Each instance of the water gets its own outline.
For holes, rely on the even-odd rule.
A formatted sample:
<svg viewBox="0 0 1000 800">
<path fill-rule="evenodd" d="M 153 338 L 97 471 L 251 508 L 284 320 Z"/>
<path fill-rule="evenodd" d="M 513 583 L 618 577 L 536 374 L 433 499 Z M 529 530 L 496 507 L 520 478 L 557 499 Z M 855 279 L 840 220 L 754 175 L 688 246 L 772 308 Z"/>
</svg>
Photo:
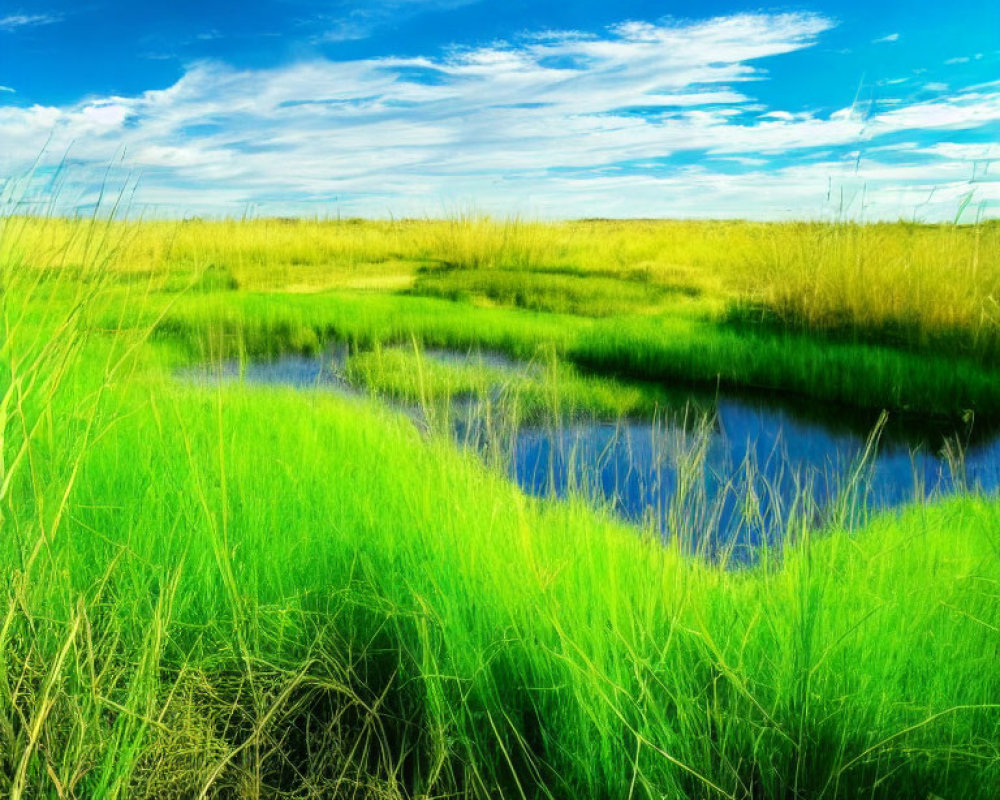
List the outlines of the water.
<svg viewBox="0 0 1000 800">
<path fill-rule="evenodd" d="M 340 370 L 347 358 L 347 347 L 337 347 L 320 356 L 311 356 L 291 354 L 283 355 L 275 359 L 243 362 L 235 359 L 226 360 L 218 364 L 189 367 L 179 370 L 177 376 L 184 381 L 201 385 L 212 385 L 242 381 L 249 384 L 287 386 L 302 389 L 325 389 L 344 394 L 361 395 L 359 391 L 342 377 Z"/>
<path fill-rule="evenodd" d="M 952 461 L 928 440 L 905 441 L 896 436 L 883 437 L 869 459 L 863 459 L 868 441 L 863 434 L 796 417 L 793 412 L 747 398 L 719 397 L 714 425 L 694 429 L 671 421 L 575 424 L 560 428 L 519 430 L 509 450 L 508 470 L 519 485 L 532 494 L 564 496 L 571 491 L 583 492 L 630 521 L 654 526 L 665 537 L 678 537 L 688 549 L 745 561 L 762 543 L 777 546 L 789 530 L 862 522 L 867 512 L 954 492 L 959 487 L 995 492 L 1000 485 L 1000 441 L 993 439 L 968 445 L 961 465 Z"/>
<path fill-rule="evenodd" d="M 501 421 L 492 431 L 485 431 L 483 410 L 474 399 L 456 403 L 450 428 L 456 439 L 506 471 L 525 492 L 544 497 L 581 493 L 622 517 L 712 557 L 746 561 L 764 544 L 776 546 L 793 530 L 830 524 L 854 524 L 872 509 L 882 509 L 967 488 L 993 493 L 1000 487 L 1000 435 L 974 428 L 956 432 L 924 420 L 889 420 L 870 458 L 862 459 L 877 416 L 762 394 L 721 394 L 680 391 L 657 420 L 589 421 L 507 429 L 496 411 L 489 418 Z M 319 357 L 284 356 L 275 360 L 185 370 L 181 377 L 200 382 L 241 380 L 254 384 L 281 385 L 359 395 L 338 373 L 348 353 L 342 348 Z M 470 356 L 446 351 L 427 351 L 428 358 L 454 362 Z M 520 366 L 502 356 L 478 356 L 494 366 L 513 369 Z M 423 419 L 419 409 L 407 408 L 416 421 Z"/>
</svg>

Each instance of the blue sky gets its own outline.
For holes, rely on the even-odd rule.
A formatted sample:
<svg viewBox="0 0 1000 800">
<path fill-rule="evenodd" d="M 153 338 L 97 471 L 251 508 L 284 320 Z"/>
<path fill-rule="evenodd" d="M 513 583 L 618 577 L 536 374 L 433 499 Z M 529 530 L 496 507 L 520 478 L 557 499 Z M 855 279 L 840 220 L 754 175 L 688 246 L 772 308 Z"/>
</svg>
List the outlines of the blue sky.
<svg viewBox="0 0 1000 800">
<path fill-rule="evenodd" d="M 301 214 L 306 215 L 429 216 L 472 211 L 540 217 L 617 216 L 945 219 L 1000 216 L 1000 8 L 995 0 L 956 3 L 840 0 L 764 7 L 737 2 L 555 2 L 519 0 L 286 0 L 123 3 L 98 0 L 0 0 L 0 198 L 30 209 L 56 192 L 61 210 L 88 209 L 106 174 L 114 187 L 133 181 L 132 212 L 161 215 Z"/>
</svg>

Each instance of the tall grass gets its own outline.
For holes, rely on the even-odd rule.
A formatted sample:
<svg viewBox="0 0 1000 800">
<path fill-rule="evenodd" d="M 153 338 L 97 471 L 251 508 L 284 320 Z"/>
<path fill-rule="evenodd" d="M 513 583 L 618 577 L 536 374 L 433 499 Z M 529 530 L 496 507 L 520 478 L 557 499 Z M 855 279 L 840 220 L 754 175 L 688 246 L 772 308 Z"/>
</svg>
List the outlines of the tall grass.
<svg viewBox="0 0 1000 800">
<path fill-rule="evenodd" d="M 420 434 L 408 420 L 370 403 L 266 389 L 185 386 L 171 379 L 170 367 L 193 347 L 238 339 L 237 350 L 280 331 L 392 339 L 388 334 L 471 341 L 533 354 L 541 334 L 568 354 L 582 337 L 622 323 L 504 309 L 475 309 L 423 298 L 343 294 L 280 298 L 247 292 L 281 250 L 265 240 L 285 222 L 232 227 L 232 242 L 221 241 L 222 224 L 188 223 L 219 239 L 184 263 L 158 261 L 164 229 L 109 223 L 15 221 L 4 231 L 0 400 L 3 465 L 0 530 L 0 795 L 27 797 L 817 797 L 996 796 L 1000 781 L 1000 601 L 1000 508 L 994 500 L 966 497 L 877 519 L 860 531 L 801 532 L 781 559 L 738 574 L 687 558 L 572 497 L 559 504 L 530 499 L 472 455 Z M 210 264 L 230 272 L 238 285 L 189 290 Z M 120 245 L 96 250 L 74 237 L 102 230 Z M 300 223 L 321 238 L 348 225 Z M 655 330 L 688 335 L 691 318 Z M 391 225 L 364 227 L 381 245 Z M 741 236 L 739 226 L 718 227 L 718 236 Z"/>
<path fill-rule="evenodd" d="M 64 636 L 46 644 L 25 626 L 23 635 L 53 664 L 76 625 L 66 598 L 79 597 L 113 652 L 99 650 L 98 718 L 84 725 L 69 711 L 42 724 L 48 747 L 30 758 L 34 786 L 51 786 L 45 760 L 79 735 L 97 753 L 113 753 L 121 786 L 158 785 L 150 767 L 192 793 L 204 785 L 242 796 L 272 790 L 331 793 L 340 774 L 391 781 L 405 794 L 616 796 L 632 787 L 641 796 L 907 795 L 919 789 L 989 798 L 997 780 L 998 684 L 995 669 L 997 508 L 969 500 L 882 521 L 854 537 L 838 532 L 791 547 L 782 564 L 743 575 L 701 566 L 573 503 L 552 508 L 532 501 L 443 444 L 425 444 L 404 422 L 332 399 L 306 399 L 287 393 L 222 390 L 222 395 L 156 387 L 160 425 L 145 412 L 122 421 L 92 450 L 75 495 L 73 523 L 34 577 L 26 608 Z M 72 763 L 90 788 L 104 787 L 109 775 L 81 759 Z M 93 687 L 59 682 L 62 707 Z M 151 661 L 159 678 L 143 685 L 132 666 Z M 78 668 L 88 675 L 86 647 Z"/>
<path fill-rule="evenodd" d="M 732 313 L 733 319 L 752 320 L 756 307 L 758 318 L 809 332 L 894 344 L 929 352 L 947 352 L 979 358 L 993 365 L 1000 353 L 1000 224 L 985 223 L 971 226 L 853 225 L 809 226 L 792 236 L 775 236 L 772 242 L 745 256 L 747 271 L 740 281 L 745 295 Z"/>
</svg>

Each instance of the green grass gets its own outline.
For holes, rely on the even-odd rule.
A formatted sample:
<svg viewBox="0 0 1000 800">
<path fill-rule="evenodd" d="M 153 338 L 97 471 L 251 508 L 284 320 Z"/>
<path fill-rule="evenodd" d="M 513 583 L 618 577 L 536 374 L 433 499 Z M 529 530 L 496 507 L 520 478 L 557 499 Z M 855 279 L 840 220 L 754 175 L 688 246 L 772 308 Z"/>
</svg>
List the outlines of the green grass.
<svg viewBox="0 0 1000 800">
<path fill-rule="evenodd" d="M 365 769 L 366 777 L 433 794 L 545 786 L 555 795 L 614 796 L 634 781 L 642 795 L 710 795 L 764 794 L 907 796 L 918 789 L 989 798 L 1000 776 L 995 744 L 1000 725 L 997 649 L 1000 512 L 994 504 L 969 500 L 880 520 L 859 534 L 834 533 L 791 550 L 780 568 L 741 574 L 700 566 L 579 506 L 546 506 L 530 500 L 442 442 L 428 446 L 405 421 L 331 398 L 234 389 L 215 395 L 153 383 L 123 404 L 143 411 L 121 420 L 87 453 L 67 522 L 11 594 L 5 643 L 5 714 L 15 734 L 6 752 L 23 752 L 40 714 L 46 744 L 31 757 L 33 786 L 52 787 L 46 766 L 60 753 L 63 776 L 82 770 L 81 796 L 148 779 L 151 757 L 192 794 L 240 746 L 215 779 L 216 788 L 278 784 L 290 791 L 306 774 L 329 792 L 341 770 Z M 306 729 L 333 742 L 314 765 L 303 748 Z M 351 763 L 349 743 L 371 735 L 361 760 Z M 354 719 L 379 702 L 378 723 Z M 19 562 L 8 539 L 5 562 Z"/>
<path fill-rule="evenodd" d="M 591 375 L 581 375 L 571 367 L 560 363 L 552 354 L 546 359 L 542 353 L 533 361 L 501 366 L 472 351 L 461 362 L 453 358 L 443 361 L 416 348 L 376 348 L 351 354 L 343 372 L 349 381 L 379 396 L 432 410 L 441 409 L 446 418 L 454 413 L 452 407 L 463 401 L 473 401 L 483 412 L 490 407 L 503 414 L 507 425 L 532 424 L 577 418 L 616 420 L 629 417 L 651 417 L 668 407 L 671 398 L 653 384 L 624 383 Z"/>
<path fill-rule="evenodd" d="M 288 352 L 319 352 L 327 341 L 346 341 L 366 348 L 378 344 L 410 344 L 414 337 L 425 347 L 495 350 L 526 361 L 548 351 L 573 364 L 595 372 L 660 382 L 670 388 L 692 384 L 775 390 L 876 411 L 882 409 L 960 419 L 971 411 L 985 419 L 1000 417 L 1000 387 L 993 370 L 977 362 L 946 355 L 921 354 L 877 344 L 829 341 L 801 333 L 772 330 L 739 330 L 717 323 L 699 311 L 683 307 L 668 315 L 615 317 L 604 319 L 503 308 L 484 308 L 438 299 L 401 295 L 336 292 L 304 295 L 281 295 L 239 292 L 186 298 L 166 311 L 158 325 L 157 336 L 172 342 L 184 342 L 194 358 L 245 354 L 259 356 Z"/>
<path fill-rule="evenodd" d="M 970 495 L 878 517 L 858 530 L 800 531 L 784 552 L 738 572 L 703 562 L 574 498 L 555 503 L 527 497 L 495 470 L 374 400 L 237 385 L 203 388 L 176 381 L 172 369 L 195 360 L 319 349 L 335 337 L 358 345 L 350 369 L 376 393 L 453 398 L 504 378 L 541 405 L 555 391 L 591 413 L 643 413 L 651 397 L 572 366 L 672 381 L 760 385 L 862 405 L 943 413 L 1000 408 L 995 381 L 979 354 L 959 358 L 857 337 L 836 342 L 823 330 L 727 325 L 727 296 L 704 270 L 764 242 L 795 234 L 805 243 L 844 234 L 819 227 L 597 223 L 504 226 L 478 221 L 376 224 L 196 223 L 87 230 L 69 222 L 15 222 L 2 235 L 0 381 L 0 797 L 297 797 L 995 798 L 1000 788 L 1000 503 Z M 555 313 L 397 294 L 400 262 L 522 271 L 540 262 L 568 270 L 631 270 L 650 260 L 658 276 L 698 273 L 698 295 L 671 294 L 654 313 Z M 949 241 L 960 260 L 968 233 L 899 227 L 857 234 L 928 259 Z M 512 379 L 484 362 L 442 366 L 412 347 L 495 350 L 536 363 L 537 371 Z M 600 299 L 577 290 L 581 274 L 568 281 L 538 279 L 544 306 Z"/>
<path fill-rule="evenodd" d="M 1000 388 L 993 371 L 975 363 L 943 355 L 917 354 L 872 344 L 831 342 L 800 333 L 765 331 L 737 331 L 697 322 L 680 322 L 676 319 L 617 320 L 590 328 L 565 352 L 568 359 L 587 368 L 646 379 L 682 384 L 693 382 L 735 388 L 759 388 L 857 408 L 960 419 L 972 412 L 987 420 L 1000 414 Z"/>
<path fill-rule="evenodd" d="M 147 307 L 140 308 L 135 324 L 148 324 L 159 317 L 155 335 L 162 340 L 184 344 L 192 356 L 245 354 L 259 356 L 288 352 L 316 352 L 328 341 L 343 341 L 366 347 L 376 344 L 409 344 L 415 335 L 425 346 L 463 350 L 474 348 L 503 352 L 517 358 L 532 359 L 541 345 L 563 351 L 576 331 L 590 322 L 572 315 L 550 315 L 506 309 L 480 309 L 472 313 L 469 307 L 434 298 L 418 298 L 389 294 L 335 292 L 319 294 L 282 295 L 242 292 L 224 296 L 186 297 L 163 312 Z"/>
<path fill-rule="evenodd" d="M 674 294 L 697 296 L 699 290 L 688 287 L 666 287 L 650 282 L 645 275 L 627 278 L 534 270 L 495 269 L 489 270 L 453 270 L 424 271 L 419 275 L 412 291 L 417 294 L 467 301 L 481 300 L 538 311 L 599 317 L 638 313 L 651 313 L 662 309 L 668 296 Z"/>
</svg>

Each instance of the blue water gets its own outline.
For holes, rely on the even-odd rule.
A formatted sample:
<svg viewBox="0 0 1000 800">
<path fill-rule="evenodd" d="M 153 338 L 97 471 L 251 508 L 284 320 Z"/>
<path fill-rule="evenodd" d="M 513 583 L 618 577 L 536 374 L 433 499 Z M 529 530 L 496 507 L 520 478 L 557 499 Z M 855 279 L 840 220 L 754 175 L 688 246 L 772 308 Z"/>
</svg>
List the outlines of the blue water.
<svg viewBox="0 0 1000 800">
<path fill-rule="evenodd" d="M 791 529 L 858 522 L 870 511 L 967 489 L 992 493 L 1000 489 L 1000 437 L 971 427 L 956 432 L 921 420 L 889 420 L 870 458 L 861 459 L 878 416 L 780 399 L 772 395 L 707 394 L 678 391 L 675 406 L 656 420 L 574 422 L 516 429 L 494 437 L 483 436 L 480 411 L 474 401 L 458 405 L 453 430 L 456 440 L 495 459 L 526 492 L 545 498 L 579 492 L 620 516 L 709 555 L 745 560 L 763 544 L 778 545 Z M 185 370 L 181 377 L 201 382 L 242 380 L 254 384 L 281 385 L 346 394 L 362 394 L 338 375 L 345 353 L 339 350 L 321 357 L 285 356 L 275 360 Z M 950 459 L 942 452 L 947 441 L 961 443 L 962 458 Z M 468 357 L 461 354 L 429 352 L 427 357 L 451 360 Z M 516 367 L 512 362 L 498 358 L 496 365 Z M 709 420 L 691 411 L 707 411 Z M 407 408 L 417 420 L 420 410 Z"/>
<path fill-rule="evenodd" d="M 862 522 L 868 512 L 955 492 L 959 488 L 988 492 L 1000 489 L 1000 442 L 995 438 L 966 445 L 962 463 L 953 463 L 939 451 L 945 442 L 925 435 L 911 441 L 884 434 L 870 456 L 864 459 L 868 437 L 859 431 L 831 429 L 814 420 L 805 421 L 786 410 L 745 398 L 720 397 L 715 405 L 715 424 L 695 431 L 670 422 L 585 423 L 554 429 L 525 429 L 517 433 L 509 450 L 508 470 L 512 478 L 529 493 L 546 496 L 581 492 L 631 521 L 655 527 L 663 537 L 679 537 L 687 548 L 742 560 L 764 543 L 777 546 L 790 529 Z"/>
</svg>

